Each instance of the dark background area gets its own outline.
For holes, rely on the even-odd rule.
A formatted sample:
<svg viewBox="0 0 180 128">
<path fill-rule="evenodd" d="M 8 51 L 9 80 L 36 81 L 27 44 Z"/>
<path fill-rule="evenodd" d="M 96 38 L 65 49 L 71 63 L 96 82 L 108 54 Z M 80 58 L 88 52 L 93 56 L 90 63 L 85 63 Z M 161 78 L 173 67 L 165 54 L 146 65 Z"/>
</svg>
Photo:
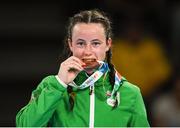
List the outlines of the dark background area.
<svg viewBox="0 0 180 128">
<path fill-rule="evenodd" d="M 176 43 L 178 39 L 178 35 L 172 35 L 173 31 L 173 11 L 178 4 L 178 1 L 170 0 L 164 0 L 130 1 L 102 0 L 92 0 L 88 1 L 82 0 L 76 0 L 72 1 L 68 0 L 63 0 L 59 2 L 50 1 L 48 2 L 43 1 L 43 2 L 32 1 L 26 2 L 1 2 L 0 6 L 0 80 L 1 89 L 0 90 L 0 126 L 15 126 L 15 116 L 20 109 L 27 104 L 30 98 L 31 92 L 46 75 L 57 74 L 60 63 L 60 58 L 63 48 L 63 39 L 65 35 L 65 27 L 68 17 L 81 10 L 87 9 L 98 8 L 108 12 L 114 22 L 113 26 L 114 36 L 116 36 L 122 31 L 117 28 L 123 26 L 123 22 L 131 16 L 138 17 L 139 13 L 130 11 L 133 7 L 140 8 L 142 19 L 147 29 L 165 43 L 162 44 L 165 48 L 167 55 L 173 66 L 174 74 L 178 73 L 179 69 L 179 60 L 177 56 L 179 53 L 179 43 Z"/>
</svg>

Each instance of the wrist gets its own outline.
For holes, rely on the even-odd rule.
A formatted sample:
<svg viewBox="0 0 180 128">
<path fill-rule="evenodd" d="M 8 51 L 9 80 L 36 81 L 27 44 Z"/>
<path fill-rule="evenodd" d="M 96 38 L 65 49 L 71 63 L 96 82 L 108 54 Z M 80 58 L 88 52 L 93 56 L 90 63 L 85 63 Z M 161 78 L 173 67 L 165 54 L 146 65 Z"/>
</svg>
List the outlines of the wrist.
<svg viewBox="0 0 180 128">
<path fill-rule="evenodd" d="M 57 80 L 63 87 L 67 88 L 68 85 L 63 81 L 60 79 L 58 75 L 55 76 Z"/>
</svg>

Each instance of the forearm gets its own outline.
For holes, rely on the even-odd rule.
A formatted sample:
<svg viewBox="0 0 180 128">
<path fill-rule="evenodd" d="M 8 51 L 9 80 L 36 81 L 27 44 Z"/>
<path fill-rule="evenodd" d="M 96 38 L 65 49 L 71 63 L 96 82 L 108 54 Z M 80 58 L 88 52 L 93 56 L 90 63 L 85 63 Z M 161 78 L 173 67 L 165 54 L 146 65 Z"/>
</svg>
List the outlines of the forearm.
<svg viewBox="0 0 180 128">
<path fill-rule="evenodd" d="M 19 126 L 46 126 L 48 122 L 52 116 L 54 111 L 55 111 L 57 104 L 59 103 L 63 93 L 66 89 L 66 88 L 61 85 L 56 79 L 54 76 L 50 76 L 50 77 L 45 78 L 40 84 L 37 89 L 33 92 L 31 102 L 30 100 L 29 104 L 20 110 L 16 117 L 16 125 Z"/>
</svg>

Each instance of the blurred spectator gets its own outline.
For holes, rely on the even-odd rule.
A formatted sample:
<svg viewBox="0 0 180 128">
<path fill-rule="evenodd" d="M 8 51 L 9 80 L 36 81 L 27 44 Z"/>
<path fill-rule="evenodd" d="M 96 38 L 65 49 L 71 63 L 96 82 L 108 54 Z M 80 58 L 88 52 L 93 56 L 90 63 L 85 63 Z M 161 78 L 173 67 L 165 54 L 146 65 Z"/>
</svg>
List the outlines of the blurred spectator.
<svg viewBox="0 0 180 128">
<path fill-rule="evenodd" d="M 150 35 L 146 35 L 144 30 L 143 23 L 139 21 L 135 21 L 137 22 L 132 22 L 127 24 L 124 26 L 125 30 L 123 33 L 124 33 L 124 37 L 118 38 L 114 41 L 113 52 L 113 63 L 114 63 L 117 70 L 130 81 L 132 81 L 140 87 L 144 96 L 147 96 L 153 92 L 157 86 L 161 85 L 170 75 L 171 73 L 171 68 L 169 62 L 166 57 L 163 47 L 162 47 L 160 42 L 154 37 Z"/>
<path fill-rule="evenodd" d="M 155 100 L 152 105 L 151 112 L 153 113 L 152 116 L 152 126 L 165 126 L 169 127 L 171 126 L 175 127 L 180 126 L 180 93 L 180 76 L 178 76 L 174 81 L 173 86 L 172 85 L 168 85 L 173 87 L 171 90 L 165 93 L 161 93 Z"/>
</svg>

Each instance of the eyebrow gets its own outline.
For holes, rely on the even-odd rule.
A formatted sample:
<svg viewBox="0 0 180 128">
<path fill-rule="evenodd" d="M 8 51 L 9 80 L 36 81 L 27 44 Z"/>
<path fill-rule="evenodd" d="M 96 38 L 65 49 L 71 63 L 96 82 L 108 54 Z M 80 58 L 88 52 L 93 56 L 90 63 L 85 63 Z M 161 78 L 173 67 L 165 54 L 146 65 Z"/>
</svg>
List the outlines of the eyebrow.
<svg viewBox="0 0 180 128">
<path fill-rule="evenodd" d="M 98 39 L 94 39 L 89 42 L 92 42 L 97 41 L 102 42 L 102 41 Z M 87 42 L 83 39 L 77 39 L 76 42 L 79 41 Z"/>
<path fill-rule="evenodd" d="M 101 41 L 98 39 L 94 39 L 91 41 Z"/>
<path fill-rule="evenodd" d="M 102 41 L 98 39 L 95 39 L 91 40 L 91 42 L 98 41 L 98 42 L 102 42 Z"/>
<path fill-rule="evenodd" d="M 80 39 L 76 40 L 79 41 L 84 41 L 86 40 Z"/>
</svg>

